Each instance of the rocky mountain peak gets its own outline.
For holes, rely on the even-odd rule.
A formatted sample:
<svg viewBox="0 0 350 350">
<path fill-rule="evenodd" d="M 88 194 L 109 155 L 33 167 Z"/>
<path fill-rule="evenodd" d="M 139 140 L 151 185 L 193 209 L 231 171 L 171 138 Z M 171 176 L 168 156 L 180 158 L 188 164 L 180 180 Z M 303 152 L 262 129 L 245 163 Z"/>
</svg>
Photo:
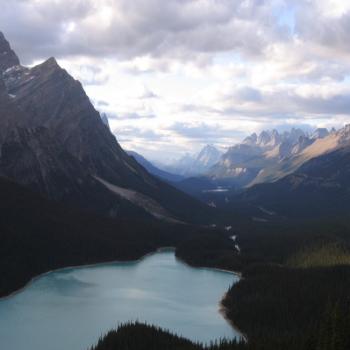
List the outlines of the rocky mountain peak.
<svg viewBox="0 0 350 350">
<path fill-rule="evenodd" d="M 338 137 L 338 143 L 341 145 L 348 144 L 350 141 L 350 124 L 348 124 L 346 125 L 336 133 Z"/>
<path fill-rule="evenodd" d="M 264 130 L 259 135 L 257 141 L 258 145 L 263 146 L 267 144 L 271 141 L 271 136 L 269 132 Z"/>
<path fill-rule="evenodd" d="M 60 67 L 57 62 L 55 58 L 53 57 L 51 57 L 45 61 L 41 64 L 39 66 L 41 69 L 46 70 L 44 69 L 50 70 L 55 69 L 59 69 Z"/>
<path fill-rule="evenodd" d="M 66 71 L 60 67 L 55 59 L 51 58 L 32 68 L 23 67 L 2 34 L 0 42 L 0 78 L 4 84 L 0 83 L 0 174 L 34 190 L 51 199 L 66 203 L 70 206 L 80 207 L 113 217 L 153 217 L 168 220 L 178 217 L 187 221 L 193 221 L 193 208 L 200 215 L 208 210 L 206 206 L 196 201 L 150 174 L 133 158 L 128 156 L 120 146 L 115 137 L 104 124 L 98 111 L 94 108 L 81 83 L 76 80 Z M 191 211 L 178 203 L 189 203 Z"/>
<path fill-rule="evenodd" d="M 291 154 L 295 155 L 300 153 L 301 152 L 307 147 L 311 145 L 314 141 L 314 139 L 310 138 L 305 135 L 300 135 L 302 136 L 299 136 L 297 143 L 294 145 L 291 151 Z"/>
<path fill-rule="evenodd" d="M 64 69 L 60 67 L 55 58 L 53 57 L 52 57 L 36 66 L 31 69 L 31 76 L 35 76 L 35 77 L 40 79 L 41 80 L 45 80 L 52 76 L 52 75 L 56 75 L 54 79 L 55 81 L 60 75 L 61 79 L 63 76 L 68 77 L 68 75 Z M 75 79 L 70 79 L 73 80 Z"/>
<path fill-rule="evenodd" d="M 215 146 L 209 144 L 205 146 L 204 146 L 200 152 L 199 155 L 209 154 L 213 153 L 217 153 L 219 152 Z"/>
<path fill-rule="evenodd" d="M 197 157 L 197 161 L 206 166 L 210 166 L 217 162 L 219 159 L 221 155 L 221 153 L 215 146 L 211 145 L 206 145 L 200 152 Z"/>
<path fill-rule="evenodd" d="M 344 133 L 350 133 L 350 124 L 346 124 L 348 125 L 345 125 L 344 129 Z"/>
<path fill-rule="evenodd" d="M 249 145 L 255 145 L 257 142 L 258 137 L 256 133 L 253 133 L 253 134 L 247 137 L 243 140 L 243 143 Z"/>
<path fill-rule="evenodd" d="M 4 72 L 8 69 L 12 67 L 20 64 L 20 63 L 19 59 L 15 53 L 11 48 L 9 43 L 2 32 L 0 32 L 0 73 Z"/>
<path fill-rule="evenodd" d="M 306 136 L 305 132 L 301 129 L 297 128 L 292 128 L 290 132 L 288 134 L 287 132 L 287 137 L 291 143 L 297 143 L 299 141 L 300 137 L 302 137 Z"/>
<path fill-rule="evenodd" d="M 263 130 L 258 136 L 256 144 L 260 147 L 265 148 L 269 148 L 274 147 L 282 142 L 282 138 L 278 131 L 275 129 L 271 130 Z"/>
</svg>

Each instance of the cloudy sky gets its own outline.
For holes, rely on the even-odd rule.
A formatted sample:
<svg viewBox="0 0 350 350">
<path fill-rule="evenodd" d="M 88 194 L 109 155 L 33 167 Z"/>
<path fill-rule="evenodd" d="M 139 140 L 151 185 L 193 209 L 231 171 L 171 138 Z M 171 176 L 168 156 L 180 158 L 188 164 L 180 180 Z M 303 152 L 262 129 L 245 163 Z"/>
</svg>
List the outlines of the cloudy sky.
<svg viewBox="0 0 350 350">
<path fill-rule="evenodd" d="M 136 150 L 152 159 L 176 158 L 187 151 L 196 151 L 207 143 L 224 146 L 235 143 L 251 132 L 273 127 L 284 129 L 294 126 L 301 126 L 305 128 L 341 126 L 350 121 L 350 47 L 349 43 L 350 23 L 350 1 L 342 0 L 82 0 L 0 0 L 0 27 L 20 57 L 23 64 L 33 65 L 53 55 L 76 79 L 80 79 L 97 109 L 107 113 L 113 131 L 124 148 Z"/>
</svg>

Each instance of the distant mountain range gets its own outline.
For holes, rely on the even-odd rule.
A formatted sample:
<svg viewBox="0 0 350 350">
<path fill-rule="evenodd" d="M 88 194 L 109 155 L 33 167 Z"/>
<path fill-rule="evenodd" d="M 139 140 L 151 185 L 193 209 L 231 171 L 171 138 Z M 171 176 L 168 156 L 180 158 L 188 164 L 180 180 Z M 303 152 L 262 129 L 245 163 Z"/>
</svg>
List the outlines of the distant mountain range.
<svg viewBox="0 0 350 350">
<path fill-rule="evenodd" d="M 263 131 L 258 135 L 255 133 L 243 140 L 243 142 L 233 146 L 221 157 L 220 161 L 211 168 L 207 175 L 214 179 L 224 179 L 229 180 L 234 185 L 240 187 L 248 186 L 256 183 L 269 181 L 284 175 L 285 164 L 291 160 L 297 157 L 317 141 L 329 136 L 330 132 L 326 129 L 318 129 L 311 135 L 306 134 L 303 130 L 293 128 L 292 131 L 280 133 L 276 130 L 267 131 Z"/>
<path fill-rule="evenodd" d="M 224 154 L 212 145 L 207 145 L 195 156 L 186 155 L 170 168 L 160 169 L 135 152 L 125 153 L 108 127 L 108 119 L 95 110 L 81 84 L 75 80 L 52 58 L 32 68 L 24 67 L 2 34 L 0 34 L 0 175 L 28 187 L 49 199 L 63 203 L 67 206 L 82 208 L 115 218 L 129 218 L 160 219 L 172 222 L 210 222 L 212 215 L 210 206 L 223 207 L 228 210 L 238 206 L 254 208 L 261 214 L 275 212 L 284 215 L 322 213 L 328 208 L 326 201 L 332 201 L 332 209 L 342 211 L 348 209 L 348 162 L 350 142 L 350 124 L 339 130 L 318 129 L 309 134 L 300 129 L 293 129 L 283 133 L 273 130 L 250 135 L 240 143 L 229 148 Z M 189 195 L 195 196 L 206 203 L 200 202 Z M 299 211 L 306 205 L 305 210 Z"/>
<path fill-rule="evenodd" d="M 184 177 L 190 177 L 204 174 L 208 172 L 211 167 L 219 161 L 221 156 L 222 156 L 222 152 L 212 145 L 207 145 L 202 148 L 200 152 L 196 154 L 190 154 L 188 153 L 172 164 L 167 166 L 163 166 L 164 169 L 172 173 L 178 174 Z"/>
<path fill-rule="evenodd" d="M 269 167 L 262 169 L 252 184 L 275 181 L 282 178 L 287 175 L 292 173 L 305 163 L 314 158 L 331 152 L 337 149 L 348 146 L 350 141 L 350 126 L 346 126 L 338 131 L 333 130 L 327 134 L 323 133 L 323 137 L 319 137 L 307 138 L 304 142 L 306 146 L 298 148 L 298 152 L 293 153 L 288 156 L 283 158 L 278 162 Z"/>
<path fill-rule="evenodd" d="M 290 219 L 315 219 L 346 215 L 350 213 L 350 143 L 346 143 L 333 150 L 307 160 L 293 172 L 273 182 L 257 184 L 237 194 L 226 193 L 226 200 L 222 207 L 234 211 L 238 209 L 250 215 L 254 220 L 270 221 Z M 332 142 L 341 135 L 347 138 L 350 136 L 350 127 L 349 125 L 332 136 Z"/>
<path fill-rule="evenodd" d="M 4 36 L 0 33 L 0 174 L 40 193 L 50 199 L 63 202 L 67 205 L 79 207 L 113 217 L 148 218 L 159 218 L 174 222 L 181 221 L 195 221 L 208 212 L 209 208 L 151 174 L 133 158 L 122 149 L 106 123 L 94 108 L 80 83 L 74 79 L 52 58 L 32 68 L 23 67 Z"/>
<path fill-rule="evenodd" d="M 227 212 L 233 211 L 263 221 L 279 220 L 283 218 L 312 217 L 316 218 L 321 215 L 333 215 L 337 213 L 347 213 L 350 208 L 349 188 L 350 184 L 347 164 L 350 151 L 350 124 L 337 131 L 320 128 L 309 134 L 300 129 L 292 129 L 288 132 L 280 133 L 276 130 L 264 131 L 258 135 L 254 133 L 240 143 L 229 148 L 227 152 L 223 154 L 218 162 L 212 166 L 208 172 L 202 175 L 188 178 L 175 184 L 178 188 L 208 204 L 216 207 Z"/>
<path fill-rule="evenodd" d="M 259 136 L 255 134 L 248 137 L 240 144 L 233 146 L 224 154 L 219 162 L 211 168 L 210 175 L 183 180 L 178 187 L 222 211 L 263 223 L 290 220 L 312 219 L 348 215 L 350 210 L 350 124 L 338 130 L 317 129 L 310 136 L 300 130 L 294 129 L 287 133 L 280 134 L 276 131 L 264 131 Z M 225 180 L 227 187 L 221 187 L 224 183 Z M 230 186 L 233 182 L 237 186 Z"/>
</svg>

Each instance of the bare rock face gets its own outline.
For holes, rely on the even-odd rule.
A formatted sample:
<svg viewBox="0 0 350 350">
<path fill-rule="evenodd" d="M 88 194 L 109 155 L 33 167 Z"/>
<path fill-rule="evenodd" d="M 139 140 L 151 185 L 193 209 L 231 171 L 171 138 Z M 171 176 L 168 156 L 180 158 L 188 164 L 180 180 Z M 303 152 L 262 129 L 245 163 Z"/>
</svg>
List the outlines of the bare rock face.
<svg viewBox="0 0 350 350">
<path fill-rule="evenodd" d="M 190 204 L 195 211 L 202 212 L 203 206 L 150 174 L 121 148 L 115 137 L 103 122 L 99 113 L 94 108 L 80 83 L 72 77 L 52 58 L 30 69 L 19 65 L 19 60 L 9 46 L 7 41 L 1 35 L 0 45 L 7 54 L 0 57 L 0 67 L 5 67 L 0 76 L 0 142 L 0 174 L 38 191 L 51 199 L 62 201 L 71 205 L 79 205 L 86 209 L 90 209 L 114 216 L 137 215 L 153 216 L 151 212 L 146 213 L 142 205 L 138 206 L 111 192 L 104 183 L 132 190 L 149 197 L 150 201 L 157 201 L 173 218 L 180 217 L 190 221 L 194 214 L 187 210 L 183 203 Z"/>
<path fill-rule="evenodd" d="M 223 155 L 218 163 L 210 169 L 209 176 L 217 178 L 224 178 L 233 184 L 240 187 L 249 185 L 259 178 L 261 173 L 268 171 L 275 172 L 274 168 L 291 157 L 298 154 L 315 141 L 314 139 L 310 139 L 306 133 L 302 130 L 293 128 L 288 132 L 280 133 L 276 130 L 267 130 L 263 131 L 258 135 L 255 133 L 248 137 L 241 143 L 229 148 L 227 152 Z M 244 169 L 244 174 L 241 170 Z"/>
<path fill-rule="evenodd" d="M 2 32 L 0 32 L 0 73 L 1 73 L 12 67 L 20 64 L 20 62 L 16 54 L 15 53 L 11 48 L 8 42 L 5 38 Z"/>
<path fill-rule="evenodd" d="M 80 83 L 72 78 L 64 69 L 60 68 L 55 59 L 51 58 L 43 63 L 31 69 L 12 70 L 4 75 L 9 95 L 13 97 L 13 101 L 24 114 L 20 124 L 28 128 L 45 127 L 51 136 L 55 138 L 69 153 L 83 163 L 86 171 L 121 186 L 128 186 L 132 180 L 140 191 L 145 187 L 145 182 L 154 187 L 158 186 L 157 181 L 124 152 L 115 138 L 104 124 L 99 114 L 94 108 Z"/>
<path fill-rule="evenodd" d="M 3 80 L 0 77 L 0 103 L 3 104 L 5 103 L 8 97 L 8 96 L 7 92 L 6 87 Z"/>
</svg>

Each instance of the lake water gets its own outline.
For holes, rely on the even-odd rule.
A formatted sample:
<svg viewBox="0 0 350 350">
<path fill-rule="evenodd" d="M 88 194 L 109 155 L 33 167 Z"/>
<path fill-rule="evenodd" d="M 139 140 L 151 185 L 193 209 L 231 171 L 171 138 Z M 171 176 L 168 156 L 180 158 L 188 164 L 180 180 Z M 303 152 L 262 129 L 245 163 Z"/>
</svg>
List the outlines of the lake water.
<svg viewBox="0 0 350 350">
<path fill-rule="evenodd" d="M 233 274 L 209 269 L 193 268 L 177 260 L 173 251 L 161 251 L 148 256 L 137 262 L 104 264 L 86 267 L 63 269 L 41 276 L 19 293 L 9 298 L 0 300 L 0 348 L 6 350 L 86 350 L 97 341 L 100 336 L 124 321 L 137 320 L 160 326 L 194 340 L 205 342 L 222 337 L 232 338 L 238 335 L 219 312 L 219 302 L 226 291 L 238 278 Z"/>
</svg>

